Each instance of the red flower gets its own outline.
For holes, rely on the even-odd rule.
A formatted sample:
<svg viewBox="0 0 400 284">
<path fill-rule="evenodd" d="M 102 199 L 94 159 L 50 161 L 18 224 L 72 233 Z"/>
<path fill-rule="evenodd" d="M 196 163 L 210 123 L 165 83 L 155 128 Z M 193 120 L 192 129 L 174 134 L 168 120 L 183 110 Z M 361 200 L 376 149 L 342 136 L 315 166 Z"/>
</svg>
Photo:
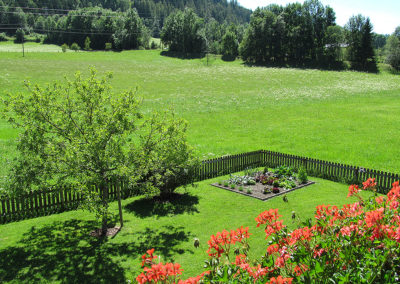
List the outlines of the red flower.
<svg viewBox="0 0 400 284">
<path fill-rule="evenodd" d="M 315 249 L 314 252 L 314 258 L 321 257 L 324 252 L 326 252 L 326 250 L 322 248 L 320 249 Z"/>
<path fill-rule="evenodd" d="M 279 248 L 279 245 L 277 244 L 273 244 L 271 245 L 267 248 L 267 252 L 270 256 L 271 255 L 274 253 L 278 252 Z"/>
<path fill-rule="evenodd" d="M 267 281 L 266 284 L 291 284 L 293 279 L 294 278 L 284 278 L 281 276 L 276 277 L 278 278 L 273 277 L 269 280 L 271 281 Z"/>
<path fill-rule="evenodd" d="M 293 231 L 292 232 L 288 241 L 288 244 L 292 246 L 293 245 L 297 243 L 300 240 L 310 241 L 313 235 L 313 229 L 308 227 L 303 227 L 305 228 L 300 228 Z"/>
<path fill-rule="evenodd" d="M 144 267 L 145 265 L 149 265 L 153 264 L 153 259 L 155 259 L 158 257 L 154 255 L 153 256 L 154 251 L 154 247 L 153 249 L 147 250 L 147 252 L 141 257 L 142 259 L 141 266 Z"/>
<path fill-rule="evenodd" d="M 271 223 L 273 224 L 267 226 L 265 230 L 266 235 L 266 239 L 271 235 L 278 232 L 284 227 L 286 227 L 283 225 L 283 221 L 278 221 L 274 223 Z"/>
<path fill-rule="evenodd" d="M 297 276 L 301 276 L 305 271 L 309 270 L 307 265 L 303 264 L 299 264 L 301 265 L 296 265 L 296 268 L 295 266 L 294 271 Z"/>
<path fill-rule="evenodd" d="M 363 188 L 364 190 L 369 189 L 374 189 L 376 187 L 375 178 L 368 178 L 367 181 L 363 182 Z"/>
<path fill-rule="evenodd" d="M 350 197 L 358 193 L 360 190 L 358 186 L 359 185 L 351 185 L 349 188 L 349 192 L 347 196 L 348 197 Z"/>
<path fill-rule="evenodd" d="M 366 212 L 365 220 L 368 228 L 370 228 L 374 226 L 377 226 L 383 218 L 383 212 L 384 208 L 380 208 L 374 211 Z"/>
<path fill-rule="evenodd" d="M 268 224 L 276 220 L 282 216 L 280 215 L 278 215 L 278 209 L 270 209 L 270 210 L 260 213 L 258 217 L 255 218 L 255 219 L 257 223 L 257 227 L 258 227 L 262 224 Z"/>
<path fill-rule="evenodd" d="M 393 238 L 398 242 L 400 243 L 400 227 L 398 227 Z"/>
</svg>

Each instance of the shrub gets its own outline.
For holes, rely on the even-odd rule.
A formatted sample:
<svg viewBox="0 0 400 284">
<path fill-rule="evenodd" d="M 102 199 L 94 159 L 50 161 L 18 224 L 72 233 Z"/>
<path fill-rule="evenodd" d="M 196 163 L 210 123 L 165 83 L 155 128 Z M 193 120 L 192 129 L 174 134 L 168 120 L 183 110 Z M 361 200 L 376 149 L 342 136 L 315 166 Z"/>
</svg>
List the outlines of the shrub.
<svg viewBox="0 0 400 284">
<path fill-rule="evenodd" d="M 16 37 L 14 42 L 17 43 L 21 43 L 25 42 L 25 31 L 23 29 L 19 28 L 19 30 L 18 28 L 15 35 Z"/>
<path fill-rule="evenodd" d="M 242 192 L 244 190 L 243 186 L 240 186 L 238 190 Z"/>
<path fill-rule="evenodd" d="M 157 43 L 154 41 L 152 41 L 150 47 L 152 49 L 157 49 L 159 47 Z"/>
<path fill-rule="evenodd" d="M 89 51 L 91 50 L 90 44 L 91 46 L 91 41 L 89 37 L 86 37 L 84 43 L 84 50 Z"/>
<path fill-rule="evenodd" d="M 105 50 L 108 51 L 112 50 L 112 43 L 107 42 L 106 44 L 105 42 Z"/>
<path fill-rule="evenodd" d="M 340 207 L 329 205 L 317 205 L 314 221 L 310 219 L 303 223 L 298 223 L 296 229 L 289 231 L 281 219 L 277 209 L 270 209 L 259 214 L 255 219 L 257 226 L 264 229 L 266 236 L 265 253 L 260 260 L 250 259 L 248 240 L 250 236 L 249 229 L 241 227 L 235 230 L 218 232 L 209 239 L 207 252 L 209 256 L 203 273 L 178 283 L 249 283 L 320 283 L 322 279 L 335 283 L 398 283 L 400 259 L 400 184 L 396 181 L 387 196 L 374 196 L 365 201 L 359 194 L 361 189 L 356 185 L 350 186 L 348 196 L 357 196 L 358 202 Z M 153 261 L 157 259 L 152 250 L 143 256 L 142 266 L 148 266 L 136 279 L 139 283 L 156 283 L 167 279 L 176 284 L 182 271 L 179 264 L 157 264 Z M 375 179 L 368 179 L 363 185 L 363 189 L 376 190 Z M 292 211 L 292 220 L 297 221 L 296 213 Z"/>
<path fill-rule="evenodd" d="M 249 194 L 253 194 L 252 193 L 251 189 L 247 189 L 247 193 Z"/>
<path fill-rule="evenodd" d="M 81 49 L 79 45 L 77 43 L 73 43 L 70 48 L 72 50 L 76 52 L 80 50 Z"/>
<path fill-rule="evenodd" d="M 235 187 L 235 184 L 231 184 L 230 187 L 231 189 L 235 189 L 236 185 Z"/>
<path fill-rule="evenodd" d="M 65 53 L 69 47 L 68 45 L 64 43 L 61 47 L 63 53 Z"/>
<path fill-rule="evenodd" d="M 284 166 L 280 166 L 274 170 L 274 175 L 277 177 L 289 177 L 293 176 L 293 168 Z"/>
<path fill-rule="evenodd" d="M 5 33 L 0 33 L 0 42 L 3 41 L 7 41 L 8 39 Z"/>
<path fill-rule="evenodd" d="M 303 184 L 307 182 L 308 180 L 307 174 L 306 170 L 302 167 L 301 167 L 298 172 L 298 177 L 297 177 L 299 181 Z"/>
</svg>

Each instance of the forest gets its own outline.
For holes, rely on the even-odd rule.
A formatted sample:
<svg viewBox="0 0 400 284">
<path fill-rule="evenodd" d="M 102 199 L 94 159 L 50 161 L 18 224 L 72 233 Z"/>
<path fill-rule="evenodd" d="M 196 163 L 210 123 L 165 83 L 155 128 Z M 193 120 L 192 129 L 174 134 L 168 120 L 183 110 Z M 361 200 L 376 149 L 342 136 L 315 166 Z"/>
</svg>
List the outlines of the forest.
<svg viewBox="0 0 400 284">
<path fill-rule="evenodd" d="M 263 64 L 322 67 L 332 69 L 350 69 L 377 72 L 377 62 L 385 60 L 397 70 L 399 66 L 400 48 L 398 30 L 392 36 L 373 33 L 373 25 L 367 16 L 360 15 L 352 16 L 344 27 L 337 25 L 335 11 L 317 0 L 308 0 L 303 3 L 294 3 L 283 6 L 274 4 L 251 11 L 240 6 L 237 1 L 213 0 L 188 1 L 184 0 L 170 1 L 146 0 L 133 1 L 123 0 L 114 1 L 100 0 L 60 0 L 49 3 L 41 0 L 18 1 L 0 0 L 0 40 L 15 35 L 17 43 L 24 41 L 27 34 L 39 42 L 51 43 L 71 47 L 75 50 L 116 50 L 158 48 L 157 44 L 149 39 L 152 37 L 159 38 L 169 51 L 187 54 L 221 54 L 224 60 L 233 60 L 240 55 L 243 60 L 250 64 Z"/>
</svg>

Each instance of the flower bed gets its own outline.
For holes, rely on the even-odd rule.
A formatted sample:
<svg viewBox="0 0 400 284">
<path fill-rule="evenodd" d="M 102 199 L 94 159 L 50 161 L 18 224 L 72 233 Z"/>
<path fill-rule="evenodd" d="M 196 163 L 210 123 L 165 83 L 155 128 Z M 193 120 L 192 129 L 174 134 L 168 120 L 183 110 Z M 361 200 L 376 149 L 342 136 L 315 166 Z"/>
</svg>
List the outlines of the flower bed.
<svg viewBox="0 0 400 284">
<path fill-rule="evenodd" d="M 272 198 L 295 190 L 315 183 L 308 180 L 305 172 L 301 171 L 296 175 L 291 168 L 282 166 L 270 171 L 267 167 L 262 171 L 259 171 L 246 170 L 242 176 L 231 175 L 229 180 L 224 181 L 220 181 L 211 185 L 237 193 L 253 197 L 264 201 Z"/>
</svg>

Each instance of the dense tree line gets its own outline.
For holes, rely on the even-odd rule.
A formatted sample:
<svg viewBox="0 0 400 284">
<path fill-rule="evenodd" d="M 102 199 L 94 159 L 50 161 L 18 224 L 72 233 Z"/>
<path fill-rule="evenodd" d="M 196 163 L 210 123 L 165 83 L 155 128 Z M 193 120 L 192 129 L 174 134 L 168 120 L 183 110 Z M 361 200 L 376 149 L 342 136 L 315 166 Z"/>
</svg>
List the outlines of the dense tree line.
<svg viewBox="0 0 400 284">
<path fill-rule="evenodd" d="M 333 8 L 325 6 L 318 0 L 307 0 L 302 4 L 298 3 L 290 4 L 286 6 L 272 5 L 257 10 L 253 13 L 243 41 L 240 47 L 240 52 L 244 60 L 250 63 L 275 64 L 289 64 L 298 66 L 311 65 L 317 65 L 332 68 L 343 67 L 344 60 L 348 60 L 352 68 L 359 70 L 377 71 L 373 45 L 373 39 L 372 26 L 369 19 L 360 15 L 352 17 L 344 28 L 337 26 L 335 22 L 336 17 Z"/>
<path fill-rule="evenodd" d="M 16 12 L 28 12 L 33 21 L 37 12 L 49 14 L 58 14 L 62 13 L 67 14 L 66 10 L 79 9 L 91 7 L 97 7 L 124 12 L 131 8 L 135 8 L 145 24 L 150 30 L 155 37 L 159 37 L 166 18 L 172 13 L 178 10 L 182 11 L 186 8 L 190 8 L 201 17 L 208 19 L 212 18 L 221 23 L 225 22 L 232 23 L 245 23 L 250 20 L 251 10 L 241 7 L 236 0 L 229 1 L 225 0 L 139 0 L 135 1 L 127 0 L 56 0 L 52 1 L 46 0 L 4 0 L 0 2 L 0 6 L 8 6 L 9 14 Z M 32 9 L 15 9 L 15 7 L 27 7 Z M 39 7 L 42 10 L 34 10 Z M 61 11 L 57 9 L 63 9 L 66 11 Z M 0 24 L 5 22 L 0 20 Z"/>
<path fill-rule="evenodd" d="M 236 0 L 229 1 L 225 0 L 145 0 L 134 1 L 133 6 L 138 10 L 139 14 L 143 17 L 146 24 L 152 31 L 154 36 L 158 37 L 167 17 L 178 10 L 182 11 L 186 8 L 193 10 L 197 15 L 206 21 L 213 19 L 221 24 L 225 22 L 228 23 L 243 24 L 249 22 L 251 11 L 248 9 L 241 7 Z"/>
<path fill-rule="evenodd" d="M 161 39 L 164 44 L 169 47 L 169 51 L 180 52 L 185 54 L 194 53 L 205 53 L 222 54 L 225 58 L 234 59 L 238 54 L 238 46 L 243 37 L 245 29 L 245 25 L 226 24 L 228 23 L 219 24 L 213 17 L 206 21 L 198 16 L 192 9 L 187 8 L 183 11 L 178 11 L 170 15 L 166 20 L 161 33 Z"/>
<path fill-rule="evenodd" d="M 20 11 L 6 14 L 0 11 L 0 17 L 4 14 L 7 16 L 3 24 L 4 29 L 0 31 L 5 31 L 11 34 L 16 33 L 19 27 L 28 33 L 32 32 L 45 35 L 44 41 L 48 43 L 65 44 L 71 45 L 75 43 L 81 47 L 84 47 L 86 38 L 90 38 L 90 49 L 105 49 L 107 43 L 116 49 L 133 49 L 141 47 L 148 47 L 150 35 L 149 31 L 145 26 L 142 20 L 135 9 L 128 9 L 123 12 L 117 12 L 107 9 L 96 7 L 72 10 L 65 14 L 50 14 L 46 16 L 41 13 L 26 13 L 18 8 L 10 11 Z"/>
<path fill-rule="evenodd" d="M 391 65 L 394 69 L 399 71 L 400 69 L 400 26 L 398 27 L 397 27 L 395 31 L 388 39 L 385 48 L 386 55 L 386 59 L 387 63 Z"/>
<path fill-rule="evenodd" d="M 299 65 L 310 62 L 324 62 L 334 63 L 339 61 L 339 54 L 340 44 L 343 43 L 340 28 L 335 28 L 335 13 L 331 7 L 321 5 L 323 4 L 316 0 L 309 0 L 301 4 L 299 3 L 289 4 L 285 7 L 276 5 L 270 5 L 263 9 L 257 9 L 252 16 L 249 27 L 246 32 L 244 40 L 241 45 L 241 53 L 244 59 L 249 62 L 262 63 L 282 63 L 287 62 Z"/>
</svg>

